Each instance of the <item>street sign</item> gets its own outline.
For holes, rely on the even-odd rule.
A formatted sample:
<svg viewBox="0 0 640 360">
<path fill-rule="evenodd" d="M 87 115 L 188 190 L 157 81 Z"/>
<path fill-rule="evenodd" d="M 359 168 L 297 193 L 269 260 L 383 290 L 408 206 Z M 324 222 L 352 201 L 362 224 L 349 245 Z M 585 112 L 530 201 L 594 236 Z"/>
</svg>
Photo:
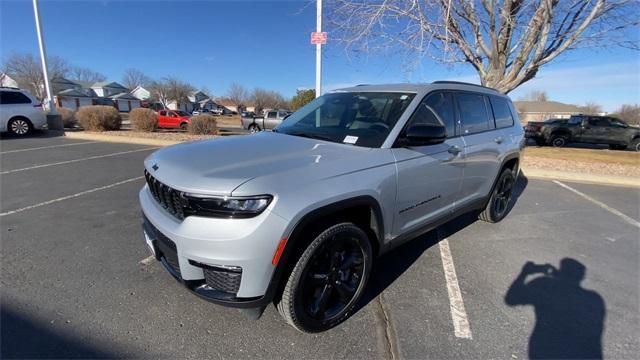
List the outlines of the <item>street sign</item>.
<svg viewBox="0 0 640 360">
<path fill-rule="evenodd" d="M 311 35 L 311 44 L 317 45 L 318 44 L 326 44 L 327 40 L 327 32 L 312 32 Z"/>
</svg>

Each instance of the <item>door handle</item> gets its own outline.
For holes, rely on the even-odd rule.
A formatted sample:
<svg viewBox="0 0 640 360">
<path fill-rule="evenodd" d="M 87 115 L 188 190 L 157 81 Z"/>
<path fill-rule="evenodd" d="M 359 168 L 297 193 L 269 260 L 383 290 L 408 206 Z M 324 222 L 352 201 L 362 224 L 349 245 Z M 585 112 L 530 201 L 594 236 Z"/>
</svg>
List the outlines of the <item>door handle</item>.
<svg viewBox="0 0 640 360">
<path fill-rule="evenodd" d="M 450 146 L 447 150 L 450 154 L 454 155 L 454 156 L 459 154 L 461 151 L 461 150 L 458 146 L 452 145 L 454 146 Z"/>
<path fill-rule="evenodd" d="M 501 136 L 497 136 L 499 137 L 494 138 L 494 142 L 498 143 L 496 144 L 501 144 L 504 140 L 505 139 Z"/>
</svg>

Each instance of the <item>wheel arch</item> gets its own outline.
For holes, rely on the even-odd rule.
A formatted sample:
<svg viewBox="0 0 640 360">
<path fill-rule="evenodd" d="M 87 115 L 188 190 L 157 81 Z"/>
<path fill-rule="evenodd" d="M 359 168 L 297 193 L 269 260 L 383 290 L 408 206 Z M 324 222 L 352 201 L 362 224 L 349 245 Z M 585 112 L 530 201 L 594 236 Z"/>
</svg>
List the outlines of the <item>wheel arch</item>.
<svg viewBox="0 0 640 360">
<path fill-rule="evenodd" d="M 364 230 L 371 240 L 372 251 L 374 258 L 380 251 L 384 237 L 384 226 L 382 210 L 377 200 L 371 196 L 365 195 L 342 200 L 316 208 L 310 211 L 297 221 L 286 241 L 285 246 L 273 274 L 265 296 L 271 300 L 276 300 L 281 295 L 282 289 L 286 283 L 286 277 L 291 271 L 299 257 L 309 243 L 327 227 L 342 222 L 353 222 Z"/>
</svg>

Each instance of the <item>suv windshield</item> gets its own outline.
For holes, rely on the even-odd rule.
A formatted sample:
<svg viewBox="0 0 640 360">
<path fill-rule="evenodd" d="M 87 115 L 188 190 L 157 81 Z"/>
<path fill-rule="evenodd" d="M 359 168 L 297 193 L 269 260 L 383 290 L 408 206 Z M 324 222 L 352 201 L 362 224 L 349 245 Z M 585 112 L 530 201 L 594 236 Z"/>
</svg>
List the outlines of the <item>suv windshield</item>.
<svg viewBox="0 0 640 360">
<path fill-rule="evenodd" d="M 338 92 L 324 95 L 316 99 L 291 115 L 275 130 L 280 133 L 355 145 L 365 147 L 380 147 L 393 127 L 414 97 L 413 93 L 354 92 L 353 92 Z"/>
</svg>

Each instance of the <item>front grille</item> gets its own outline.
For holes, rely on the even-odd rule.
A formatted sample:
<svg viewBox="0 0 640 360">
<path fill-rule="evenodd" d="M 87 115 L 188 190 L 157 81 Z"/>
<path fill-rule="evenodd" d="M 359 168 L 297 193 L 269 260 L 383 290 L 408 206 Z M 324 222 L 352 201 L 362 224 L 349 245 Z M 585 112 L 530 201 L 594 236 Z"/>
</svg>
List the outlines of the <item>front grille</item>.
<svg viewBox="0 0 640 360">
<path fill-rule="evenodd" d="M 210 268 L 206 268 L 204 271 L 205 280 L 208 286 L 214 289 L 234 294 L 238 292 L 240 285 L 242 275 L 241 271 L 231 271 L 219 270 Z"/>
<path fill-rule="evenodd" d="M 171 214 L 180 220 L 184 219 L 184 210 L 187 205 L 187 201 L 182 197 L 182 193 L 160 182 L 145 169 L 144 173 L 149 188 L 155 200 L 165 209 Z"/>
</svg>

